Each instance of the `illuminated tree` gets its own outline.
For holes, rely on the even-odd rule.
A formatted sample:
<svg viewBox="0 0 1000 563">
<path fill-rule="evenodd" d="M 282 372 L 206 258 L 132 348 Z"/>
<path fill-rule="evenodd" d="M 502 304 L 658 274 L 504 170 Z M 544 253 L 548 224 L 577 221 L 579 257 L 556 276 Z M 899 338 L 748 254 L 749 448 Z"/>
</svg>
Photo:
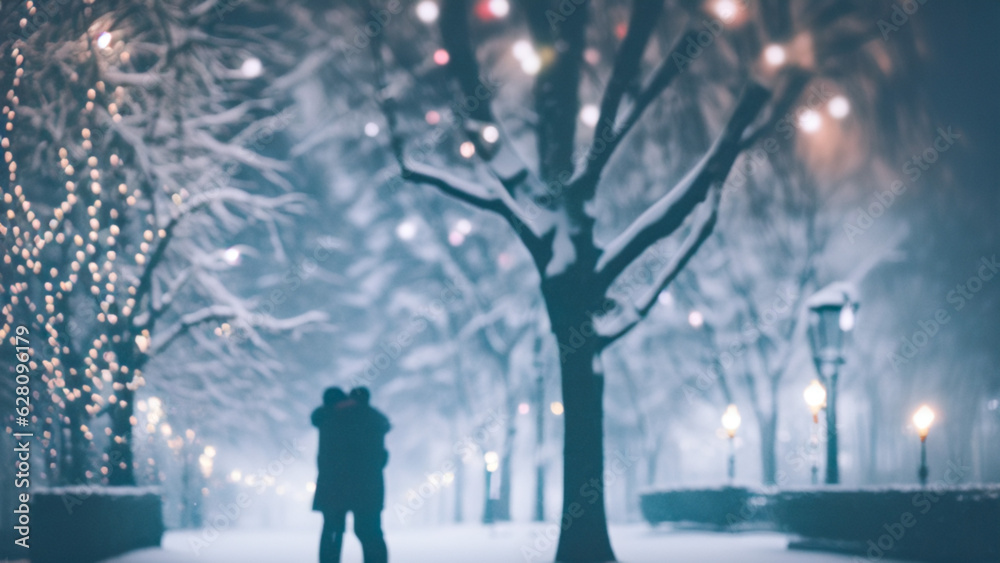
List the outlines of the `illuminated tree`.
<svg viewBox="0 0 1000 563">
<path fill-rule="evenodd" d="M 135 484 L 132 437 L 137 392 L 145 383 L 146 364 L 172 350 L 181 365 L 195 356 L 176 349 L 188 334 L 215 330 L 223 367 L 253 366 L 248 348 L 268 349 L 257 329 L 285 329 L 321 319 L 318 313 L 280 320 L 253 312 L 253 301 L 242 298 L 220 281 L 219 274 L 240 261 L 240 251 L 228 242 L 264 226 L 278 247 L 278 228 L 304 209 L 303 196 L 291 194 L 290 167 L 281 159 L 282 131 L 291 119 L 279 89 L 266 90 L 262 80 L 268 60 L 288 56 L 274 38 L 250 25 L 265 12 L 251 2 L 221 16 L 195 2 L 157 2 L 138 11 L 130 2 L 51 4 L 42 19 L 37 5 L 4 6 L 3 43 L 6 129 L 2 141 L 10 178 L 1 195 L 6 211 L 0 226 L 4 247 L 1 337 L 6 340 L 20 323 L 32 328 L 37 390 L 34 422 L 43 424 L 46 451 L 58 450 L 55 482 L 82 483 L 96 476 L 88 454 L 105 414 L 107 450 L 100 464 L 101 480 L 114 485 Z M 239 325 L 239 338 L 224 338 Z"/>
</svg>

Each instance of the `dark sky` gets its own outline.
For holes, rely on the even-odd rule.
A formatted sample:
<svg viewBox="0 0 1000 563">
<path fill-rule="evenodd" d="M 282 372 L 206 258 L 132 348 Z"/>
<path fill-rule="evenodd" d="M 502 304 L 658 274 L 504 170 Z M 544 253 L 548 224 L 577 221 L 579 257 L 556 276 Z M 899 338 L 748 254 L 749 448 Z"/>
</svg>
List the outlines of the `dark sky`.
<svg viewBox="0 0 1000 563">
<path fill-rule="evenodd" d="M 973 275 L 982 258 L 1000 254 L 1000 80 L 1000 2 L 993 0 L 928 0 L 911 18 L 923 31 L 927 41 L 928 57 L 919 86 L 928 103 L 929 122 L 934 126 L 952 126 L 964 136 L 958 150 L 946 155 L 947 171 L 941 181 L 927 180 L 903 206 L 912 221 L 907 253 L 913 259 L 896 274 L 926 277 L 932 292 L 924 297 L 924 303 L 910 303 L 916 315 L 923 314 L 930 304 L 939 302 L 949 290 Z M 971 314 L 962 316 L 960 345 L 967 351 L 984 351 L 1000 361 L 1000 283 L 999 279 L 984 284 L 982 293 L 973 303 Z"/>
</svg>

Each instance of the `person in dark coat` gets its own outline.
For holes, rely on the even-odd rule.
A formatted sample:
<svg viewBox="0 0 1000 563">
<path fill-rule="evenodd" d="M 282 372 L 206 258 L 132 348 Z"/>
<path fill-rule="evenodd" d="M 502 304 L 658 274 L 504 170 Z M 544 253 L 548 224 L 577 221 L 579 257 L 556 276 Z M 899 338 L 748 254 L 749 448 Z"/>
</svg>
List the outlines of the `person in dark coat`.
<svg viewBox="0 0 1000 563">
<path fill-rule="evenodd" d="M 320 563 L 339 562 L 345 528 L 346 512 L 351 511 L 354 515 L 354 531 L 362 545 L 365 563 L 386 563 L 387 551 L 381 527 L 381 512 L 384 506 L 384 483 L 383 470 L 389 457 L 384 445 L 384 437 L 390 428 L 388 418 L 369 405 L 370 393 L 365 387 L 358 387 L 347 397 L 340 389 L 330 388 L 324 394 L 324 404 L 313 412 L 312 422 L 320 431 L 318 464 L 319 470 L 313 509 L 324 513 L 324 524 L 320 546 Z"/>
</svg>

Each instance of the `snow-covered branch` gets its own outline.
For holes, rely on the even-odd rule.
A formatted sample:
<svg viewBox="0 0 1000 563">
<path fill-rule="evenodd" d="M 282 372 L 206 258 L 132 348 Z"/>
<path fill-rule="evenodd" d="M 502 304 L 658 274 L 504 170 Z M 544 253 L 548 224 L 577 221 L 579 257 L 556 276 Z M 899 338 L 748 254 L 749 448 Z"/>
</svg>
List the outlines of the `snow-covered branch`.
<svg viewBox="0 0 1000 563">
<path fill-rule="evenodd" d="M 536 173 L 531 170 L 523 156 L 518 152 L 506 131 L 494 114 L 492 108 L 492 101 L 497 89 L 488 85 L 481 79 L 480 69 L 470 35 L 468 6 L 465 2 L 450 0 L 443 3 L 440 21 L 440 30 L 443 42 L 450 55 L 449 68 L 465 99 L 476 100 L 475 104 L 462 105 L 457 118 L 465 122 L 465 130 L 470 141 L 476 145 L 478 157 L 512 197 L 516 198 L 521 190 L 530 197 L 545 194 L 545 186 Z M 486 146 L 481 135 L 482 129 L 487 126 L 496 127 L 497 139 Z"/>
<path fill-rule="evenodd" d="M 179 321 L 165 330 L 155 338 L 150 349 L 150 357 L 161 353 L 177 340 L 187 334 L 193 329 L 199 326 L 211 323 L 219 323 L 236 320 L 244 316 L 244 312 L 228 305 L 212 305 L 182 316 Z M 310 311 L 293 317 L 280 319 L 267 316 L 255 317 L 253 325 L 248 326 L 254 330 L 263 329 L 273 332 L 283 332 L 298 329 L 308 325 L 316 324 L 325 322 L 328 318 L 325 313 L 318 311 Z"/>
<path fill-rule="evenodd" d="M 724 182 L 740 150 L 740 142 L 746 129 L 754 120 L 770 96 L 770 92 L 758 84 L 751 82 L 742 94 L 736 108 L 721 134 L 695 167 L 663 197 L 642 214 L 606 247 L 596 266 L 601 288 L 606 288 L 644 251 L 658 240 L 675 232 L 698 204 L 705 200 L 711 188 Z"/>
<path fill-rule="evenodd" d="M 712 233 L 717 221 L 721 190 L 721 186 L 714 186 L 710 191 L 706 202 L 702 206 L 701 213 L 695 216 L 691 230 L 671 260 L 656 276 L 652 284 L 637 302 L 633 306 L 622 326 L 609 334 L 602 336 L 602 345 L 606 346 L 626 334 L 644 318 L 656 303 L 661 292 L 673 281 Z"/>
</svg>

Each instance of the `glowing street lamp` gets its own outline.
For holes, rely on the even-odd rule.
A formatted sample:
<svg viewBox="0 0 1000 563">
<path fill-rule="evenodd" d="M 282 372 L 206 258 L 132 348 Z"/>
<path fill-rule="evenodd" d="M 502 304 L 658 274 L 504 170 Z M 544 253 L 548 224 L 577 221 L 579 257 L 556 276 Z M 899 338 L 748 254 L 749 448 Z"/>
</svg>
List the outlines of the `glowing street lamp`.
<svg viewBox="0 0 1000 563">
<path fill-rule="evenodd" d="M 920 407 L 914 414 L 912 418 L 914 425 L 917 429 L 921 442 L 921 463 L 918 472 L 918 477 L 922 486 L 926 486 L 929 471 L 927 466 L 926 453 L 926 440 L 930 427 L 934 420 L 935 414 L 931 408 L 925 404 Z"/>
<path fill-rule="evenodd" d="M 818 414 L 826 405 L 826 398 L 827 394 L 825 389 L 818 379 L 814 379 L 804 392 L 804 398 L 812 413 L 814 423 L 818 423 Z"/>
<path fill-rule="evenodd" d="M 485 500 L 483 522 L 485 524 L 489 524 L 494 522 L 494 504 L 491 495 L 492 474 L 498 470 L 499 466 L 499 455 L 493 451 L 489 451 L 484 454 L 485 470 Z"/>
<path fill-rule="evenodd" d="M 839 484 L 838 445 L 836 419 L 836 387 L 838 378 L 839 366 L 844 363 L 844 348 L 855 325 L 855 312 L 858 306 L 853 287 L 844 282 L 835 282 L 817 292 L 809 298 L 806 304 L 809 310 L 809 320 L 808 333 L 814 361 L 821 382 L 826 389 L 827 449 L 826 484 Z"/>
<path fill-rule="evenodd" d="M 734 441 L 736 432 L 741 423 L 741 417 L 735 404 L 730 404 L 721 418 L 721 422 L 729 438 L 730 452 L 728 462 L 728 477 L 731 483 L 735 476 L 735 448 Z"/>
<path fill-rule="evenodd" d="M 811 481 L 814 485 L 818 483 L 818 470 L 815 447 L 818 445 L 818 414 L 826 405 L 827 392 L 819 380 L 814 379 L 804 392 L 804 398 L 812 413 L 814 423 L 810 438 L 812 463 L 811 470 Z"/>
</svg>

